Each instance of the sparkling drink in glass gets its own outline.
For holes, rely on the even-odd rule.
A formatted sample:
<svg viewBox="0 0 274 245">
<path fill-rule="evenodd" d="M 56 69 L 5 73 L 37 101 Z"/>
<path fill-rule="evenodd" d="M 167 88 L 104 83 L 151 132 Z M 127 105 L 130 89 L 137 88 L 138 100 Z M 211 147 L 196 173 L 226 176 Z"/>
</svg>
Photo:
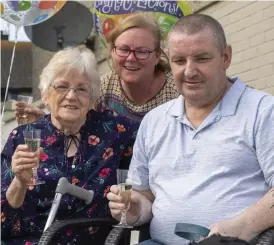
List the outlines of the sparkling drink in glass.
<svg viewBox="0 0 274 245">
<path fill-rule="evenodd" d="M 26 108 L 21 108 L 23 109 L 19 109 L 19 114 L 17 119 L 18 123 L 18 125 L 23 125 L 28 123 L 27 115 L 24 113 L 24 109 Z M 17 101 L 24 102 L 27 104 L 31 104 L 33 102 L 33 98 L 32 96 L 18 95 Z"/>
<path fill-rule="evenodd" d="M 126 219 L 126 213 L 127 211 L 130 207 L 131 200 L 132 186 L 131 184 L 127 183 L 127 179 L 129 179 L 129 173 L 131 174 L 130 176 L 133 176 L 131 171 L 130 173 L 129 170 L 119 169 L 117 169 L 117 182 L 119 189 L 119 194 L 122 198 L 122 202 L 125 204 L 125 208 L 122 212 L 121 216 L 120 223 L 116 225 L 113 226 L 117 227 L 128 228 L 133 228 L 133 226 L 132 225 L 128 225 Z"/>
<path fill-rule="evenodd" d="M 132 189 L 132 185 L 124 183 L 120 183 L 122 184 L 119 184 L 119 188 L 120 192 L 119 194 L 122 198 L 122 202 L 124 203 L 126 207 L 125 209 L 126 211 L 128 210 L 130 206 L 131 194 Z"/>
<path fill-rule="evenodd" d="M 35 152 L 36 151 L 40 148 L 41 136 L 41 130 L 37 129 L 33 130 L 27 130 L 23 131 L 24 138 L 25 140 L 25 144 L 27 144 L 31 152 Z M 31 181 L 27 184 L 30 185 L 38 185 L 46 183 L 43 181 L 38 178 L 38 174 L 37 167 L 33 167 L 35 168 L 32 168 L 32 173 L 33 175 Z M 39 162 L 36 164 L 39 165 Z"/>
</svg>

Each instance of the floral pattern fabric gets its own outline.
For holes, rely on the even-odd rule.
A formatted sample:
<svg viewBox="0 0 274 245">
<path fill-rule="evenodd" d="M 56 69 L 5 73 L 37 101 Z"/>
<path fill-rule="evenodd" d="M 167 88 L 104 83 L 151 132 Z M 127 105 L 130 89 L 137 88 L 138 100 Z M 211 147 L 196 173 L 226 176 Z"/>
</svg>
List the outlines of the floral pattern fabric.
<svg viewBox="0 0 274 245">
<path fill-rule="evenodd" d="M 88 205 L 83 201 L 68 195 L 63 195 L 56 217 L 58 220 L 77 218 L 100 217 L 110 217 L 110 214 L 106 197 L 111 185 L 116 184 L 116 169 L 123 167 L 127 168 L 129 164 L 132 152 L 132 147 L 139 126 L 139 122 L 134 122 L 122 117 L 113 117 L 108 112 L 100 113 L 92 110 L 88 113 L 86 121 L 80 130 L 81 137 L 79 150 L 73 158 L 65 157 L 64 143 L 65 135 L 54 127 L 49 114 L 27 127 L 42 130 L 41 141 L 41 147 L 45 150 L 40 157 L 40 166 L 38 170 L 38 175 L 40 179 L 44 180 L 46 184 L 35 186 L 29 186 L 22 207 L 15 209 L 11 207 L 6 199 L 6 192 L 14 176 L 11 170 L 11 159 L 17 146 L 24 143 L 23 132 L 27 126 L 20 126 L 12 131 L 4 148 L 1 155 L 1 210 L 2 244 L 9 245 L 36 245 L 42 233 L 55 195 L 55 191 L 58 181 L 62 177 L 66 177 L 69 182 L 83 188 L 94 191 L 94 197 L 92 203 Z M 85 229 L 71 229 L 66 231 L 59 235 L 54 244 L 93 244 L 103 244 L 106 234 L 104 230 L 94 227 L 89 227 Z"/>
</svg>

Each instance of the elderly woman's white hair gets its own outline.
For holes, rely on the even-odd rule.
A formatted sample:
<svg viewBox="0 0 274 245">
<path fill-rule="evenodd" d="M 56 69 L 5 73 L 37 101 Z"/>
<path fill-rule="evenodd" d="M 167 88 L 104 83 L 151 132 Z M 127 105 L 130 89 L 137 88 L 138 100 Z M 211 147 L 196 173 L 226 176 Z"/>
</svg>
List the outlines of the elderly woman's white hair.
<svg viewBox="0 0 274 245">
<path fill-rule="evenodd" d="M 57 52 L 52 58 L 48 64 L 43 70 L 41 76 L 40 74 L 40 79 L 39 88 L 43 97 L 47 96 L 48 89 L 55 78 L 61 75 L 64 75 L 73 69 L 77 70 L 80 75 L 85 74 L 89 79 L 91 85 L 92 91 L 92 99 L 93 103 L 99 96 L 100 84 L 100 78 L 98 72 L 96 59 L 94 53 L 89 49 L 84 46 L 78 46 L 76 47 L 68 47 L 62 50 Z"/>
</svg>

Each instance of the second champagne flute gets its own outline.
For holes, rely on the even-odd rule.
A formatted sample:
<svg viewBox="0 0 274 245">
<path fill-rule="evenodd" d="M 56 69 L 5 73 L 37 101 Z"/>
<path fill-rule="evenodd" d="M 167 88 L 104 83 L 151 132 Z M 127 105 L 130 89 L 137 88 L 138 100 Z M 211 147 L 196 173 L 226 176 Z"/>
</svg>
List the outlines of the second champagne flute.
<svg viewBox="0 0 274 245">
<path fill-rule="evenodd" d="M 27 130 L 23 131 L 23 133 L 25 140 L 25 144 L 28 145 L 29 148 L 31 152 L 35 152 L 36 151 L 40 148 L 41 136 L 41 130 L 37 129 L 33 130 Z M 32 168 L 33 178 L 32 176 L 31 182 L 28 183 L 28 185 L 38 185 L 46 183 L 43 181 L 38 178 L 38 174 L 37 167 L 33 167 L 35 168 Z M 39 164 L 39 158 L 37 164 L 38 166 Z"/>
<path fill-rule="evenodd" d="M 27 115 L 24 112 L 24 108 L 21 112 L 20 110 L 19 113 L 17 120 L 18 120 L 18 126 L 23 125 L 28 123 Z M 32 96 L 18 95 L 17 101 L 24 102 L 27 104 L 31 104 L 33 102 L 33 98 Z"/>
<path fill-rule="evenodd" d="M 129 228 L 133 228 L 133 226 L 132 225 L 128 225 L 126 219 L 126 213 L 129 208 L 130 208 L 131 196 L 132 189 L 132 185 L 127 182 L 128 179 L 132 179 L 131 180 L 133 179 L 128 177 L 132 176 L 133 176 L 132 172 L 130 172 L 127 170 L 121 169 L 117 169 L 117 182 L 119 189 L 119 194 L 122 198 L 122 202 L 125 204 L 125 208 L 122 212 L 120 223 L 116 225 L 113 226 L 116 227 Z"/>
</svg>

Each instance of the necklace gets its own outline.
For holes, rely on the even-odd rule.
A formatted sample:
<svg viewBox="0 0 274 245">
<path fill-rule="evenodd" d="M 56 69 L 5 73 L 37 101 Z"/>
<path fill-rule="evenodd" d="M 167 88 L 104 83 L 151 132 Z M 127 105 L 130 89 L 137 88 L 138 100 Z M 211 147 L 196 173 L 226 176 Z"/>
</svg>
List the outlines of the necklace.
<svg viewBox="0 0 274 245">
<path fill-rule="evenodd" d="M 80 144 L 81 144 L 79 138 L 76 136 L 79 136 L 79 133 L 77 134 L 65 136 L 64 143 L 65 150 L 64 151 L 65 157 L 65 161 L 68 165 L 68 152 L 73 143 L 74 143 L 76 147 L 76 151 L 73 157 L 72 163 L 71 166 L 74 169 L 76 167 L 77 155 L 78 150 L 81 158 L 81 156 L 82 150 Z"/>
</svg>

